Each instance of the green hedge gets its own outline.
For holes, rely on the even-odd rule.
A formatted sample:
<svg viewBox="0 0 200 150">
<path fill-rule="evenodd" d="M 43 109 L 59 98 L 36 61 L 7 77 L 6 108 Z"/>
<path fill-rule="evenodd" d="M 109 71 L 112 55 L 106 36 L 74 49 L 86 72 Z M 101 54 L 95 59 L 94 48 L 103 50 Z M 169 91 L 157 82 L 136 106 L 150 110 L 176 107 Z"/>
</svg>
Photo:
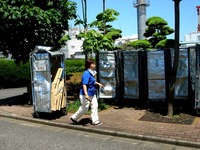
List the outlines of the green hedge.
<svg viewBox="0 0 200 150">
<path fill-rule="evenodd" d="M 8 88 L 21 87 L 26 86 L 30 84 L 30 68 L 29 63 L 17 66 L 12 60 L 8 60 L 0 59 L 0 89 L 3 88 Z M 80 72 L 84 71 L 84 60 L 67 60 L 65 61 L 66 65 L 66 73 L 71 73 Z"/>
<path fill-rule="evenodd" d="M 67 60 L 65 61 L 66 67 L 66 72 L 69 73 L 83 72 L 85 68 L 84 66 L 85 60 Z"/>
<path fill-rule="evenodd" d="M 12 60 L 8 60 L 0 59 L 0 88 L 9 88 L 20 87 L 27 86 L 29 84 L 30 80 L 30 74 L 29 63 L 17 66 Z"/>
</svg>

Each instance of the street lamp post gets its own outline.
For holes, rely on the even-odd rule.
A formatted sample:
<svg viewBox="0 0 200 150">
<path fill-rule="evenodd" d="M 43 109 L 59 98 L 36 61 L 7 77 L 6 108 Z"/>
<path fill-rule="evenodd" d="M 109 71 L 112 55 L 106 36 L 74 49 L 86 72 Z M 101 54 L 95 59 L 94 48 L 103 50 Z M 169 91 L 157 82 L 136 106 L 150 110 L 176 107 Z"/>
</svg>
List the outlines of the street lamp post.
<svg viewBox="0 0 200 150">
<path fill-rule="evenodd" d="M 82 2 L 82 10 L 83 16 L 84 26 L 84 30 L 87 30 L 87 0 L 81 0 Z"/>
<path fill-rule="evenodd" d="M 103 0 L 103 12 L 105 12 L 105 6 L 106 8 L 105 4 L 105 0 Z"/>
<path fill-rule="evenodd" d="M 173 105 L 174 97 L 175 87 L 177 71 L 178 67 L 179 59 L 179 48 L 180 32 L 180 4 L 181 0 L 173 0 L 174 2 L 175 19 L 175 40 L 174 55 L 174 59 L 173 66 L 171 74 L 170 87 L 169 86 L 170 90 L 170 91 L 168 103 L 168 116 L 171 117 L 173 116 Z"/>
</svg>

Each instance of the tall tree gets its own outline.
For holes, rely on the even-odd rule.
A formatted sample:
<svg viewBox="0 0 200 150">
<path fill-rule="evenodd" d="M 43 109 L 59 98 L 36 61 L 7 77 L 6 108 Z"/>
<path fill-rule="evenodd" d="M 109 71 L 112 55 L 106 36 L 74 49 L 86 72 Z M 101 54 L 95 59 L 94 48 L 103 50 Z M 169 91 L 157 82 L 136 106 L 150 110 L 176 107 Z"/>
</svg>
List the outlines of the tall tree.
<svg viewBox="0 0 200 150">
<path fill-rule="evenodd" d="M 91 29 L 93 30 L 89 30 L 85 33 L 83 32 L 79 34 L 78 39 L 83 39 L 83 50 L 85 54 L 89 53 L 96 52 L 102 49 L 107 50 L 113 50 L 114 48 L 114 42 L 117 38 L 121 37 L 121 30 L 113 28 L 112 25 L 108 24 L 109 23 L 114 21 L 117 20 L 117 16 L 120 14 L 118 12 L 112 9 L 106 9 L 105 12 L 103 12 L 99 14 L 96 16 L 96 20 L 91 23 L 90 26 L 92 28 L 97 28 L 97 30 Z M 81 23 L 81 21 L 78 22 L 79 23 Z M 77 23 L 76 21 L 76 25 Z M 106 27 L 105 25 L 106 23 Z"/>
<path fill-rule="evenodd" d="M 96 16 L 96 20 L 91 23 L 90 26 L 92 27 L 96 27 L 99 31 L 105 35 L 108 34 L 108 36 L 109 36 L 114 40 L 120 37 L 121 37 L 121 30 L 113 28 L 114 27 L 110 24 L 107 24 L 113 22 L 117 20 L 117 16 L 119 16 L 119 12 L 115 11 L 117 10 L 111 9 L 106 9 L 105 12 L 100 13 Z"/>
<path fill-rule="evenodd" d="M 178 67 L 179 57 L 179 48 L 180 32 L 180 1 L 182 0 L 173 0 L 174 2 L 175 19 L 175 49 L 173 66 L 171 74 L 170 87 L 170 93 L 168 103 L 168 116 L 171 117 L 173 116 L 173 105 L 174 97 L 175 87 L 177 71 Z"/>
<path fill-rule="evenodd" d="M 28 0 L 24 1 L 20 0 L 1 0 L 0 3 L 0 51 L 3 51 L 4 55 L 12 54 L 13 59 L 18 63 L 22 61 L 27 62 L 29 58 L 29 53 L 34 50 L 35 45 L 45 45 L 54 46 L 55 48 L 59 48 L 61 44 L 59 41 L 62 37 L 65 30 L 68 30 L 68 20 L 76 18 L 76 5 L 73 1 L 67 0 Z"/>
<path fill-rule="evenodd" d="M 150 42 L 153 48 L 155 48 L 156 44 L 162 40 L 167 39 L 167 35 L 169 35 L 173 33 L 174 31 L 173 29 L 169 27 L 167 21 L 166 22 L 163 18 L 156 16 L 154 16 L 147 19 L 146 23 L 147 27 L 145 31 L 144 36 L 147 38 L 149 38 L 149 42 Z"/>
</svg>

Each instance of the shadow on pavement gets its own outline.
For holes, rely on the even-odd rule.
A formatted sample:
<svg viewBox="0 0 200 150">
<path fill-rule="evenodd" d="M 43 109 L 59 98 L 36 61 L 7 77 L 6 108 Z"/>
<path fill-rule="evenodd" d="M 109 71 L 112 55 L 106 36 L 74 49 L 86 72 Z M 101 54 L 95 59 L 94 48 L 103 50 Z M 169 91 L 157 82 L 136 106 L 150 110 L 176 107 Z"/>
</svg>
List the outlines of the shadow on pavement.
<svg viewBox="0 0 200 150">
<path fill-rule="evenodd" d="M 23 93 L 25 94 L 20 95 L 7 98 L 3 99 L 0 99 L 0 106 L 5 106 L 20 105 L 30 105 L 31 103 L 30 98 L 28 93 Z"/>
<path fill-rule="evenodd" d="M 61 111 L 55 111 L 57 112 L 47 113 L 37 112 L 37 114 L 36 116 L 33 112 L 32 114 L 33 118 L 35 118 L 47 120 L 55 120 L 60 118 L 66 115 L 67 114 L 65 114 Z"/>
</svg>

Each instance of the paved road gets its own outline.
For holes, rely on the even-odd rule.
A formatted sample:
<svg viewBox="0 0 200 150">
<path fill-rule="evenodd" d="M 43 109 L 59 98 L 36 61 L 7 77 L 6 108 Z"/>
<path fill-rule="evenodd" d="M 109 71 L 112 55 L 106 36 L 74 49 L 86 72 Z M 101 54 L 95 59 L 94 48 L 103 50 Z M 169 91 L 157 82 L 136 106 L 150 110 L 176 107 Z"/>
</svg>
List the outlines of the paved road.
<svg viewBox="0 0 200 150">
<path fill-rule="evenodd" d="M 17 88 L 5 89 L 1 89 L 0 92 L 0 100 L 3 99 L 9 98 L 12 97 L 21 95 L 26 92 L 27 92 L 27 88 L 25 87 L 21 88 Z"/>
<path fill-rule="evenodd" d="M 54 127 L 22 121 L 12 119 L 2 118 L 0 116 L 0 150 L 59 150 L 196 150 L 193 148 L 181 147 L 173 145 L 143 141 L 135 140 L 131 139 L 121 138 L 110 136 L 100 135 L 96 134 L 77 131 Z"/>
</svg>

